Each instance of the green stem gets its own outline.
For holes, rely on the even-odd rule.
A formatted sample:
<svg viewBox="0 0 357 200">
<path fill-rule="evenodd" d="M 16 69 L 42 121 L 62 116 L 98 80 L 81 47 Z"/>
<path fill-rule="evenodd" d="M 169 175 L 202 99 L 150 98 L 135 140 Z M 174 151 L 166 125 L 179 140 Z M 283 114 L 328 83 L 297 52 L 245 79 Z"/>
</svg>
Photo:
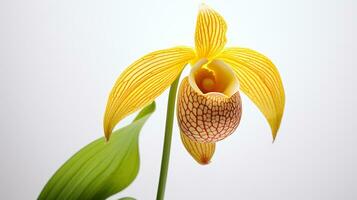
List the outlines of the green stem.
<svg viewBox="0 0 357 200">
<path fill-rule="evenodd" d="M 157 200 L 163 200 L 164 198 L 165 189 L 168 171 L 168 169 L 170 154 L 172 135 L 173 124 L 175 108 L 175 104 L 177 89 L 179 81 L 180 76 L 179 74 L 177 78 L 171 85 L 169 94 L 166 119 L 165 133 L 163 149 L 160 175 L 159 184 L 157 194 Z"/>
</svg>

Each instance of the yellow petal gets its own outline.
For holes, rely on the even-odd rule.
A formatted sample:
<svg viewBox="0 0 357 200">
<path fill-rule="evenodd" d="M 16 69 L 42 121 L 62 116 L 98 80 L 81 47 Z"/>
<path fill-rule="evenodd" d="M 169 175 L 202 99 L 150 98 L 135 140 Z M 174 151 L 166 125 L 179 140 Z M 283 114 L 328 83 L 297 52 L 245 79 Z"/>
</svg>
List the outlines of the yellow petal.
<svg viewBox="0 0 357 200">
<path fill-rule="evenodd" d="M 199 143 L 194 141 L 189 138 L 183 133 L 181 131 L 181 139 L 186 149 L 195 160 L 202 165 L 209 164 L 212 157 L 215 151 L 215 143 Z"/>
<path fill-rule="evenodd" d="M 146 55 L 135 62 L 126 69 L 118 78 L 110 94 L 107 104 L 104 120 L 104 130 L 106 138 L 109 139 L 111 133 L 116 124 L 125 117 L 150 103 L 168 87 L 169 87 L 188 62 L 195 57 L 194 51 L 190 48 L 186 47 L 177 47 L 174 48 L 156 51 Z"/>
<path fill-rule="evenodd" d="M 197 19 L 195 35 L 195 45 L 197 54 L 199 58 L 204 58 L 211 59 L 215 57 L 224 47 L 226 43 L 226 33 L 227 27 L 225 21 L 221 15 L 206 5 L 202 4 L 200 8 L 199 13 Z"/>
<path fill-rule="evenodd" d="M 275 140 L 281 121 L 283 115 L 285 102 L 285 97 L 283 85 L 278 71 L 272 62 L 265 56 L 255 51 L 244 48 L 228 48 L 221 52 L 223 53 L 216 59 L 221 59 L 232 67 L 236 73 L 240 82 L 240 88 L 256 105 L 264 115 L 269 122 L 272 132 L 273 140 Z"/>
</svg>

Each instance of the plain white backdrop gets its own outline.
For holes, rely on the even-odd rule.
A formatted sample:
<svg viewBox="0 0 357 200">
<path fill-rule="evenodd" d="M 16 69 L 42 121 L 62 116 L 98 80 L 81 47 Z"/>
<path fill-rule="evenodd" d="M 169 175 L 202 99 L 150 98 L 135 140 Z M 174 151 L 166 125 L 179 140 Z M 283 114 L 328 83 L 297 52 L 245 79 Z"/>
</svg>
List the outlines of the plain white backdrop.
<svg viewBox="0 0 357 200">
<path fill-rule="evenodd" d="M 272 145 L 269 126 L 257 108 L 243 94 L 243 118 L 236 133 L 219 143 L 212 163 L 207 166 L 200 166 L 188 155 L 180 141 L 177 124 L 174 133 L 170 166 L 166 194 L 167 200 L 194 199 L 295 200 L 336 199 L 357 200 L 357 136 L 356 132 L 357 96 L 356 71 L 357 33 L 357 1 L 300 0 L 296 1 L 274 0 L 270 1 L 258 0 L 205 1 L 224 16 L 228 25 L 228 46 L 248 47 L 257 50 L 271 58 L 279 69 L 285 86 L 286 96 L 285 113 L 276 142 Z M 146 1 L 95 1 L 15 0 L 11 1 L 1 0 L 0 5 L 0 166 L 0 198 L 13 200 L 26 199 L 36 199 L 42 188 L 55 171 L 72 155 L 82 147 L 102 135 L 102 119 L 108 94 L 118 75 L 132 62 L 148 52 L 178 45 L 193 45 L 195 22 L 200 1 L 185 0 L 175 1 L 156 0 Z M 159 173 L 164 130 L 167 90 L 157 101 L 157 110 L 142 131 L 140 140 L 141 158 L 141 170 L 136 180 L 126 190 L 112 198 L 131 196 L 141 200 L 155 199 Z M 118 125 L 122 126 L 130 122 L 130 117 Z"/>
</svg>

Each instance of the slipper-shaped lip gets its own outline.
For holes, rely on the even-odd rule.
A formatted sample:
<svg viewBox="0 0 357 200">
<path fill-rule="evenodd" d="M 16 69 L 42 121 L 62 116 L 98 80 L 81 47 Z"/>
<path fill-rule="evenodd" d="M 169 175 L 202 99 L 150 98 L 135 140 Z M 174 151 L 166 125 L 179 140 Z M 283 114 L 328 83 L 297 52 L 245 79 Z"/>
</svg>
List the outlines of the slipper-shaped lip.
<svg viewBox="0 0 357 200">
<path fill-rule="evenodd" d="M 233 133 L 238 126 L 241 118 L 242 110 L 242 106 L 239 91 L 230 97 L 228 99 L 225 95 L 220 96 L 216 96 L 208 94 L 204 95 L 197 92 L 192 88 L 187 77 L 182 80 L 178 94 L 177 107 L 177 114 L 178 124 L 183 134 L 184 134 L 192 140 L 201 143 L 214 143 L 224 139 Z"/>
</svg>

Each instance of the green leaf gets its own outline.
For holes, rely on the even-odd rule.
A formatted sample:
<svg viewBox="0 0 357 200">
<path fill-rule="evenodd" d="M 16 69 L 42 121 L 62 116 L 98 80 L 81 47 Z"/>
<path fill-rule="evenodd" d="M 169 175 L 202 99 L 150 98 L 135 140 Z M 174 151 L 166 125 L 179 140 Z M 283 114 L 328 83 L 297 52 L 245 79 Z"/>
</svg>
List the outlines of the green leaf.
<svg viewBox="0 0 357 200">
<path fill-rule="evenodd" d="M 137 200 L 135 198 L 129 197 L 125 197 L 118 199 L 119 200 Z"/>
<path fill-rule="evenodd" d="M 96 200 L 105 199 L 114 194 L 124 189 L 134 180 L 138 173 L 140 163 L 139 158 L 139 150 L 138 146 L 139 134 L 141 129 L 148 118 L 155 110 L 155 103 L 153 102 L 142 110 L 131 124 L 114 132 L 109 142 L 105 142 L 104 137 L 98 139 L 83 148 L 69 159 L 52 177 L 45 186 L 38 199 L 41 200 L 50 200 L 54 199 L 59 200 L 95 199 Z"/>
</svg>

